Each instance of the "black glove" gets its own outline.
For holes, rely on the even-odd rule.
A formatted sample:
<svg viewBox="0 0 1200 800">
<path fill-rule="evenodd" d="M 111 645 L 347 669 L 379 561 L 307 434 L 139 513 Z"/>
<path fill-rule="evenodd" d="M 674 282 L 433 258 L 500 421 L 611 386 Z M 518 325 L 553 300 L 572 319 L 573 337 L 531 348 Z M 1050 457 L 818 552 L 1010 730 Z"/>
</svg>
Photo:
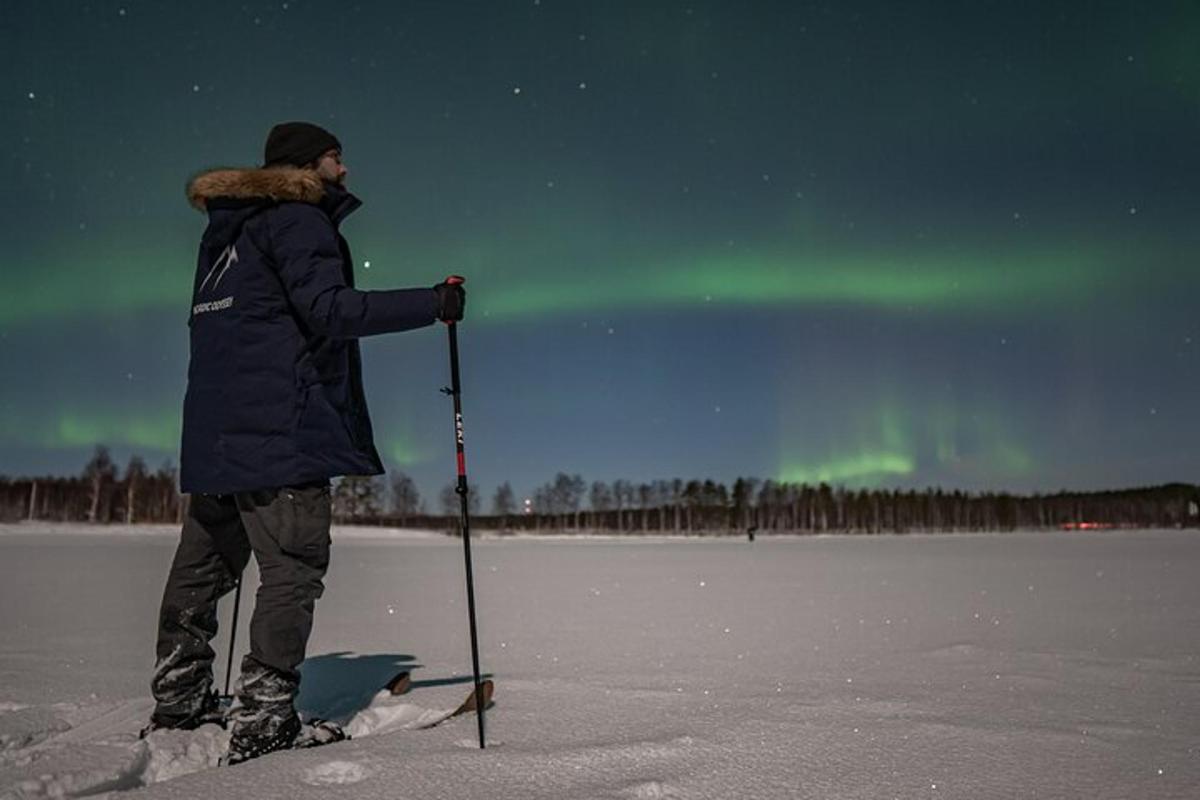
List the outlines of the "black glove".
<svg viewBox="0 0 1200 800">
<path fill-rule="evenodd" d="M 466 298 L 465 291 L 462 285 L 466 279 L 459 276 L 451 275 L 443 282 L 433 287 L 438 296 L 438 305 L 437 318 L 444 322 L 456 322 L 463 320 Z"/>
</svg>

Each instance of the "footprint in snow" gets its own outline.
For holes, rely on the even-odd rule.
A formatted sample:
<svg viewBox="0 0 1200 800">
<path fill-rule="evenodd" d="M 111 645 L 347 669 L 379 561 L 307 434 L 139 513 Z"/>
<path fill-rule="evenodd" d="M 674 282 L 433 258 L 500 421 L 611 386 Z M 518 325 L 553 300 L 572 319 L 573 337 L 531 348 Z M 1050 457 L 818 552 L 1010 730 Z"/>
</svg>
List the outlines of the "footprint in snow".
<svg viewBox="0 0 1200 800">
<path fill-rule="evenodd" d="M 302 776 L 302 781 L 309 785 L 317 786 L 353 784 L 368 778 L 371 772 L 363 765 L 355 762 L 343 761 L 329 761 L 314 767 L 306 769 Z"/>
<path fill-rule="evenodd" d="M 656 781 L 647 781 L 631 786 L 623 793 L 637 800 L 658 800 L 662 798 L 670 798 L 677 797 L 678 793 L 669 785 Z"/>
</svg>

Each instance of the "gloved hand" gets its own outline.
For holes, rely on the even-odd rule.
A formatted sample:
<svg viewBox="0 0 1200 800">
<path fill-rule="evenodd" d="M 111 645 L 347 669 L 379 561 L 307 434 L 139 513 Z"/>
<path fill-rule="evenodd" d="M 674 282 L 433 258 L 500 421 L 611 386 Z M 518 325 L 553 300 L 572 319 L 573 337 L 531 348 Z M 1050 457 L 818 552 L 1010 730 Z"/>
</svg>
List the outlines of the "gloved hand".
<svg viewBox="0 0 1200 800">
<path fill-rule="evenodd" d="M 443 282 L 433 286 L 438 295 L 438 306 L 437 319 L 447 323 L 461 321 L 464 315 L 466 298 L 464 289 L 462 285 L 465 281 L 463 277 L 451 275 Z"/>
</svg>

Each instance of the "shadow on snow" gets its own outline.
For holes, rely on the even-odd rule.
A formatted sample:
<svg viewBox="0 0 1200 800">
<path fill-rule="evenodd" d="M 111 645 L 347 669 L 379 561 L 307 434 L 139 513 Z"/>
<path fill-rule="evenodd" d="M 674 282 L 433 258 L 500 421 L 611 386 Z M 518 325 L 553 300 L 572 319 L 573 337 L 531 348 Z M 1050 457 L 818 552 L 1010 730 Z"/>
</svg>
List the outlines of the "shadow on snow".
<svg viewBox="0 0 1200 800">
<path fill-rule="evenodd" d="M 379 654 L 363 655 L 342 651 L 307 658 L 299 668 L 301 675 L 300 691 L 296 701 L 297 708 L 303 715 L 331 719 L 345 719 L 366 708 L 377 693 L 386 687 L 398 673 L 420 669 L 415 656 L 404 654 Z M 463 676 L 411 681 L 410 690 L 424 688 L 472 683 L 474 678 L 470 674 Z"/>
</svg>

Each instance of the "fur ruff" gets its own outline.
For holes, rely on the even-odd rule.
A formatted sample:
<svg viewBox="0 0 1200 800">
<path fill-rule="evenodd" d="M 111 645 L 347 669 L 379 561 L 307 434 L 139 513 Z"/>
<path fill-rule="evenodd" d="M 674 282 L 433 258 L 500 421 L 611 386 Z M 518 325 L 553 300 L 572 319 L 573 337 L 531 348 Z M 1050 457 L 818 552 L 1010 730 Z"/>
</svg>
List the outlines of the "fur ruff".
<svg viewBox="0 0 1200 800">
<path fill-rule="evenodd" d="M 277 202 L 294 201 L 318 203 L 324 194 L 323 182 L 317 173 L 313 170 L 290 167 L 240 169 L 224 168 L 203 172 L 188 182 L 187 196 L 191 205 L 201 211 L 206 211 L 208 201 L 217 198 L 234 198 L 241 199 L 264 198 Z"/>
</svg>

